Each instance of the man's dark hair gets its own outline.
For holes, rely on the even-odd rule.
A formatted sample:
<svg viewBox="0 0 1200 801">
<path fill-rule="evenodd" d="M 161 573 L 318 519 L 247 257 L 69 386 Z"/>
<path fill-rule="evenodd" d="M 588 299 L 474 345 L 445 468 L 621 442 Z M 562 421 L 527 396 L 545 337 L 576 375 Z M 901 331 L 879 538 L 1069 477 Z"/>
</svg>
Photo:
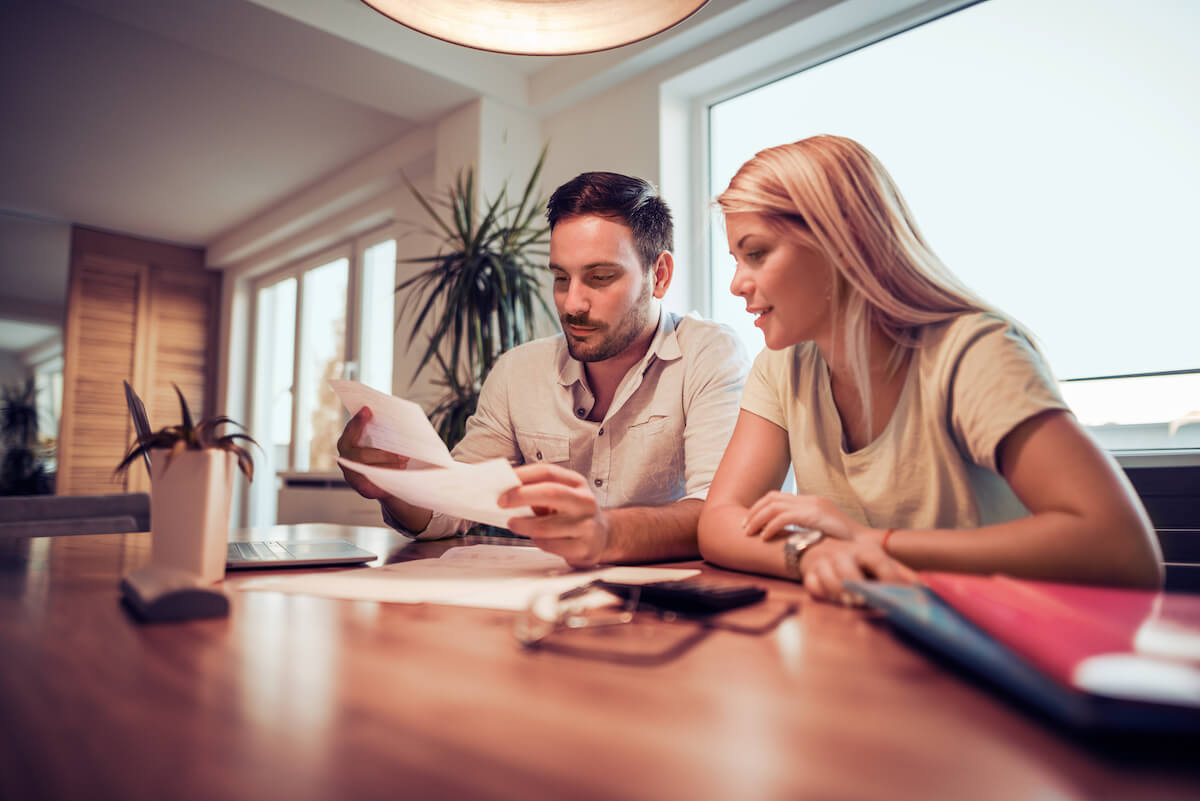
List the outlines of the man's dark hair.
<svg viewBox="0 0 1200 801">
<path fill-rule="evenodd" d="M 552 231 L 559 221 L 579 216 L 592 215 L 616 219 L 632 229 L 633 240 L 644 268 L 652 268 L 660 252 L 673 250 L 673 226 L 671 212 L 653 185 L 642 179 L 609 172 L 586 172 L 561 185 L 551 196 L 548 202 L 546 217 Z"/>
</svg>

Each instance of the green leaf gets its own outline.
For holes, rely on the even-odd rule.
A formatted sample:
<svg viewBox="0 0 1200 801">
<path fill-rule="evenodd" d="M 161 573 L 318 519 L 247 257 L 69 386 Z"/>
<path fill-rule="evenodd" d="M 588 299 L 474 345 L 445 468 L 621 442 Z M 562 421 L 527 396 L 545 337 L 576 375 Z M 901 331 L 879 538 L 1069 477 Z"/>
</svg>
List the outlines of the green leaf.
<svg viewBox="0 0 1200 801">
<path fill-rule="evenodd" d="M 431 224 L 423 230 L 432 231 L 440 242 L 436 254 L 402 259 L 397 263 L 425 265 L 421 272 L 398 283 L 395 291 L 403 296 L 400 315 L 409 331 L 409 347 L 420 339 L 422 348 L 413 379 L 433 364 L 440 373 L 433 383 L 445 386 L 449 393 L 432 415 L 448 444 L 453 445 L 462 431 L 484 378 L 499 355 L 534 335 L 538 315 L 554 316 L 544 295 L 542 280 L 549 238 L 548 227 L 541 218 L 543 203 L 537 199 L 537 188 L 548 150 L 543 149 L 515 204 L 504 189 L 492 200 L 479 201 L 476 171 L 468 168 L 458 173 L 447 192 L 430 199 L 408 184 Z"/>
</svg>

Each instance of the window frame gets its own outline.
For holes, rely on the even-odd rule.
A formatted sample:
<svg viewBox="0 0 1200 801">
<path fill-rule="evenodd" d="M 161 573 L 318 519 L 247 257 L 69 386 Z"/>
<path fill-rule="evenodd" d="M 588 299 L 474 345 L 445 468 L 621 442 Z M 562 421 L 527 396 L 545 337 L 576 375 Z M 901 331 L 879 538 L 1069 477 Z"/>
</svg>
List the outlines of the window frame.
<svg viewBox="0 0 1200 801">
<path fill-rule="evenodd" d="M 713 318 L 715 286 L 715 255 L 712 244 L 717 215 L 712 201 L 721 188 L 712 186 L 711 161 L 711 108 L 717 104 L 820 65 L 980 3 L 987 0 L 949 0 L 939 3 L 919 4 L 882 19 L 867 19 L 861 26 L 839 36 L 831 36 L 811 46 L 800 45 L 798 52 L 765 68 L 747 67 L 730 80 L 727 68 L 724 80 L 697 89 L 695 79 L 684 79 L 676 90 L 664 84 L 662 95 L 664 126 L 669 114 L 684 114 L 690 137 L 682 156 L 691 160 L 692 172 L 682 194 L 689 213 L 682 219 L 686 225 L 685 246 L 690 249 L 692 262 L 700 266 L 689 289 L 691 304 Z M 1122 464 L 1200 465 L 1200 438 L 1193 435 L 1198 423 L 1178 447 L 1166 448 L 1152 444 L 1169 423 L 1117 425 L 1084 425 L 1100 446 L 1112 454 Z M 668 150 L 664 136 L 663 157 L 666 161 Z M 676 108 L 667 110 L 673 100 Z M 1148 435 L 1139 438 L 1139 430 Z"/>
<path fill-rule="evenodd" d="M 357 379 L 361 368 L 359 361 L 362 343 L 362 296 L 364 255 L 369 248 L 390 240 L 399 241 L 400 233 L 398 223 L 387 223 L 296 259 L 251 278 L 248 283 L 249 297 L 248 355 L 245 372 L 246 404 L 250 426 L 258 427 L 259 384 L 256 379 L 259 351 L 258 333 L 261 316 L 258 293 L 288 279 L 296 279 L 296 289 L 293 336 L 290 438 L 287 451 L 287 465 L 272 464 L 270 489 L 255 490 L 252 486 L 246 512 L 252 518 L 256 516 L 258 503 L 265 503 L 266 494 L 277 494 L 276 477 L 282 474 L 303 474 L 323 477 L 332 476 L 327 471 L 295 470 L 299 429 L 299 395 L 295 387 L 303 357 L 301 345 L 303 331 L 304 275 L 308 272 L 344 258 L 348 261 L 345 319 L 346 331 L 342 356 L 345 367 L 344 377 Z"/>
</svg>

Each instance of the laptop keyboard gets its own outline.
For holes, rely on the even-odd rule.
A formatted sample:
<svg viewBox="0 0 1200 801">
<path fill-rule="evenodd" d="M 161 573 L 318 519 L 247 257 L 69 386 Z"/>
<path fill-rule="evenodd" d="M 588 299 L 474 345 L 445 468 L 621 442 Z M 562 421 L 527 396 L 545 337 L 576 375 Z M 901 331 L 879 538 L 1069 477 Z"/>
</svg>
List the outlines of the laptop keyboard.
<svg viewBox="0 0 1200 801">
<path fill-rule="evenodd" d="M 267 561 L 286 560 L 295 558 L 279 541 L 263 541 L 261 542 L 237 542 L 228 544 L 227 560 Z"/>
</svg>

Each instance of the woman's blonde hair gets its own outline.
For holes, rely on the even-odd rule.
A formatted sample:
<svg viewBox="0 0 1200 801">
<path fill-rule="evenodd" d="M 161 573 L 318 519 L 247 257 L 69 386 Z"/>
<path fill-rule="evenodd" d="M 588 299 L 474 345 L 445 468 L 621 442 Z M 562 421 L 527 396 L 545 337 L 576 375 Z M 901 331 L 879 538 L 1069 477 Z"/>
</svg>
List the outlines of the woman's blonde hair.
<svg viewBox="0 0 1200 801">
<path fill-rule="evenodd" d="M 918 344 L 920 328 L 964 313 L 992 310 L 955 279 L 923 239 L 894 181 L 876 157 L 857 141 L 843 137 L 823 135 L 763 150 L 742 166 L 716 201 L 724 214 L 748 212 L 761 214 L 783 229 L 808 233 L 835 268 L 833 307 L 837 315 L 845 292 L 845 339 L 834 347 L 845 347 L 846 360 L 860 392 L 866 419 L 870 420 L 869 334 L 876 327 L 894 342 L 890 363 L 893 368 L 901 362 L 904 350 Z"/>
</svg>

